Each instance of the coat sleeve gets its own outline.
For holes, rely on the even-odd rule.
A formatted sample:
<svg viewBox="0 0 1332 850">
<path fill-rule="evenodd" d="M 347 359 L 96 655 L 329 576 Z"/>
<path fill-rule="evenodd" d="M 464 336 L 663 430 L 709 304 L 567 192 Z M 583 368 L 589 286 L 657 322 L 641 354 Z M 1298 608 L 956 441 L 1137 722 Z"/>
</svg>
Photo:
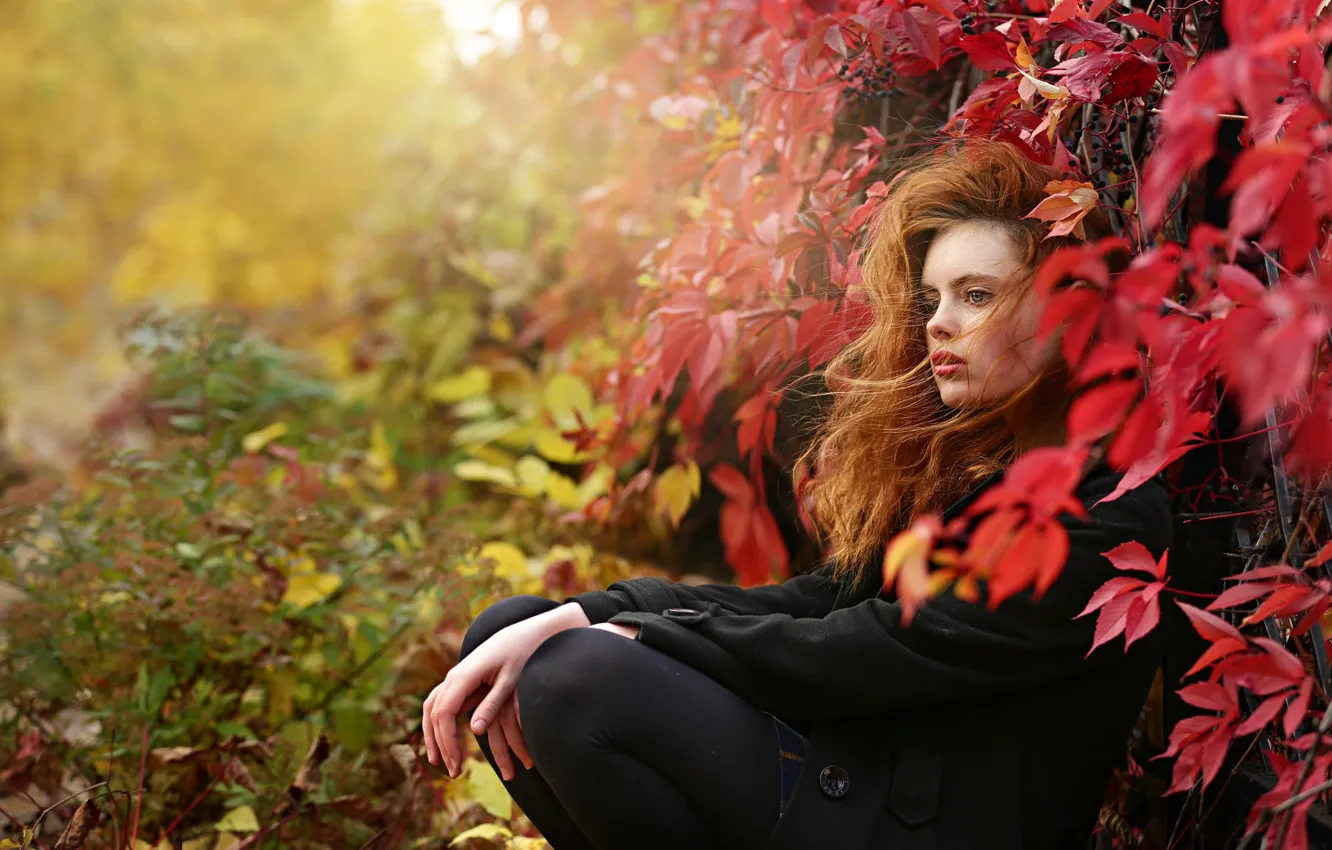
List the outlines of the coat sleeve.
<svg viewBox="0 0 1332 850">
<path fill-rule="evenodd" d="M 927 602 L 904 628 L 898 603 L 877 597 L 818 616 L 785 613 L 716 615 L 680 619 L 649 612 L 618 613 L 609 622 L 640 626 L 639 640 L 704 672 L 764 711 L 797 718 L 826 719 L 868 716 L 952 701 L 991 698 L 1090 669 L 1098 663 L 1124 657 L 1122 644 L 1103 646 L 1088 660 L 1096 616 L 1074 619 L 1099 586 L 1118 572 L 1102 554 L 1122 542 L 1138 539 L 1158 558 L 1170 541 L 1169 507 L 1162 486 L 1153 480 L 1116 500 L 1090 510 L 1088 522 L 1065 516 L 1071 546 L 1064 571 L 1038 603 L 1028 591 L 1007 599 L 994 610 L 962 602 L 949 593 Z M 1083 498 L 1088 505 L 1107 492 L 1114 481 Z"/>
<path fill-rule="evenodd" d="M 755 616 L 783 614 L 798 618 L 820 618 L 831 612 L 835 606 L 841 585 L 831 579 L 832 565 L 828 564 L 816 570 L 790 579 L 782 583 L 749 588 L 726 584 L 689 585 L 653 577 L 638 578 L 614 582 L 604 590 L 591 591 L 568 597 L 563 601 L 579 603 L 592 623 L 605 622 L 621 612 L 645 612 L 659 614 L 668 608 L 693 608 L 715 613 Z"/>
</svg>

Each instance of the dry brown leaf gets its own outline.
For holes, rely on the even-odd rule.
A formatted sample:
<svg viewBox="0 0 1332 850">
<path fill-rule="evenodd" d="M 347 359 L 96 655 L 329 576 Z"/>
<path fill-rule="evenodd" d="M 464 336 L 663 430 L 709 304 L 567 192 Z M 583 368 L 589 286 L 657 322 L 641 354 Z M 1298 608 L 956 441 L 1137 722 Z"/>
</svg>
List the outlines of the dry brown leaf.
<svg viewBox="0 0 1332 850">
<path fill-rule="evenodd" d="M 299 807 L 303 802 L 307 793 L 319 783 L 321 778 L 320 764 L 328 758 L 330 747 L 327 735 L 322 732 L 313 743 L 296 777 L 288 787 L 285 795 L 274 809 L 273 816 L 280 819 Z"/>
<path fill-rule="evenodd" d="M 83 802 L 76 810 L 70 821 L 55 843 L 54 850 L 77 850 L 82 847 L 89 834 L 100 822 L 101 812 L 94 800 L 89 799 Z"/>
</svg>

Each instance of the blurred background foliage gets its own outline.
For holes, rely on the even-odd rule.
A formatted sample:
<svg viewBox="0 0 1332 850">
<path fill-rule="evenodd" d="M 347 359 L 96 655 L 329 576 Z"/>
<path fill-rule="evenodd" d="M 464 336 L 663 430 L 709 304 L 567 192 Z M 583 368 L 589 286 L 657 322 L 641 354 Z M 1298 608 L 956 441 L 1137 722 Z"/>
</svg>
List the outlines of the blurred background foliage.
<svg viewBox="0 0 1332 850">
<path fill-rule="evenodd" d="M 1 183 L 0 415 L 5 426 L 0 558 L 0 846 L 50 846 L 65 829 L 86 847 L 410 846 L 542 846 L 477 751 L 465 776 L 452 782 L 417 755 L 420 702 L 453 662 L 466 623 L 491 601 L 516 592 L 562 596 L 670 562 L 678 525 L 701 491 L 698 465 L 659 452 L 673 425 L 659 414 L 644 415 L 605 444 L 616 414 L 595 399 L 594 376 L 614 362 L 626 311 L 605 289 L 566 282 L 620 279 L 654 229 L 646 222 L 574 223 L 635 128 L 635 117 L 590 114 L 584 106 L 606 83 L 597 72 L 670 23 L 673 3 L 605 3 L 606 17 L 566 21 L 556 37 L 545 9 L 501 8 L 493 36 L 464 32 L 493 4 L 412 0 L 17 0 L 0 8 L 0 152 L 9 174 Z M 661 225 L 670 221 L 676 199 L 663 196 Z"/>
</svg>

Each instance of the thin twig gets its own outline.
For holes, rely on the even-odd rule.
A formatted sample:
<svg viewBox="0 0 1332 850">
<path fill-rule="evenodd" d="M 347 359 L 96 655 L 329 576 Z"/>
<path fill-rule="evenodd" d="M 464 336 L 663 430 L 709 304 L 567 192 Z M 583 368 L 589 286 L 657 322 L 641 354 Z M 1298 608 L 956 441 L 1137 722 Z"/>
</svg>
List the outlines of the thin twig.
<svg viewBox="0 0 1332 850">
<path fill-rule="evenodd" d="M 127 837 L 127 846 L 132 846 L 137 838 L 137 832 L 139 824 L 143 792 L 144 779 L 146 770 L 149 730 L 149 723 L 145 722 L 142 732 L 141 755 L 141 760 L 137 790 L 132 821 Z"/>
</svg>

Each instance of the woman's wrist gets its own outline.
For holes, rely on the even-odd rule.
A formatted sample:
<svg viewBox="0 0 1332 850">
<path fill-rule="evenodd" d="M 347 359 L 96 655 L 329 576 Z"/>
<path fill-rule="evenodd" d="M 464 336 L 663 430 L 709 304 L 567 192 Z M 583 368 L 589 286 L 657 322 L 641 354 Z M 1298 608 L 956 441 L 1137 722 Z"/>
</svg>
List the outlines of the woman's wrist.
<svg viewBox="0 0 1332 850">
<path fill-rule="evenodd" d="M 591 625 L 591 621 L 578 603 L 569 601 L 550 611 L 549 615 L 560 630 L 575 628 L 587 627 Z"/>
</svg>

